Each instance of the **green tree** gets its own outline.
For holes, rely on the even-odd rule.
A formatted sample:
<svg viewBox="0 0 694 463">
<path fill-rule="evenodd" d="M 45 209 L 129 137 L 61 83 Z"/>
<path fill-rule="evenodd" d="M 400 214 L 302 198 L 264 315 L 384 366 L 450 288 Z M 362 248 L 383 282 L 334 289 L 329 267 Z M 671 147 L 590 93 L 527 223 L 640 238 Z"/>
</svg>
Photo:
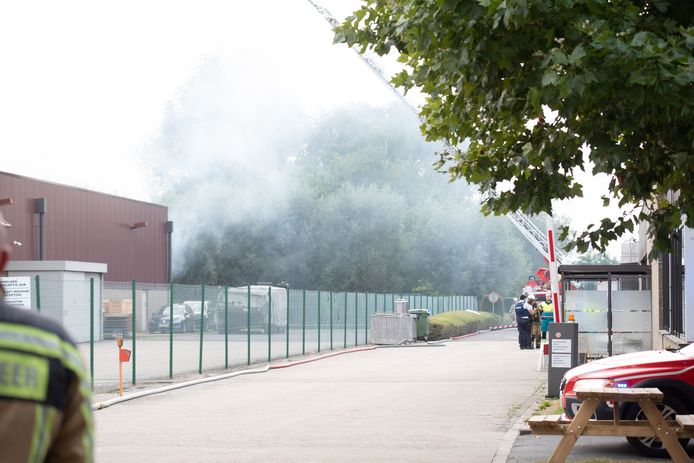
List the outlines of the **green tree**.
<svg viewBox="0 0 694 463">
<path fill-rule="evenodd" d="M 638 219 L 649 222 L 649 232 L 659 250 L 669 247 L 669 234 L 680 225 L 694 226 L 694 57 L 693 4 L 690 0 L 504 0 L 366 0 L 365 4 L 336 29 L 335 40 L 383 55 L 395 50 L 405 67 L 392 81 L 406 91 L 417 87 L 428 97 L 421 110 L 422 128 L 428 139 L 445 141 L 450 147 L 444 150 L 436 167 L 475 184 L 487 195 L 481 209 L 487 214 L 521 210 L 529 214 L 552 213 L 552 200 L 582 196 L 582 187 L 573 174 L 584 167 L 584 151 L 588 153 L 593 172 L 611 175 L 610 192 L 603 197 L 603 202 L 617 201 L 620 206 L 633 206 L 632 211 L 615 220 L 605 218 L 575 236 L 571 245 L 584 252 L 590 247 L 603 251 L 608 243 L 633 228 Z M 497 187 L 510 180 L 514 188 L 501 192 Z"/>
</svg>

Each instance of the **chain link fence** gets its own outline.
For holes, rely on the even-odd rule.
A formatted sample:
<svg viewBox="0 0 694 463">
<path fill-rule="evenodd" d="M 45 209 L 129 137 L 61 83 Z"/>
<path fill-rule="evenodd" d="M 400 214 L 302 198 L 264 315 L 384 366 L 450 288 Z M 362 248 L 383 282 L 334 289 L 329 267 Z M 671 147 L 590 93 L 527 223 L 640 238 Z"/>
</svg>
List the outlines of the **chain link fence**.
<svg viewBox="0 0 694 463">
<path fill-rule="evenodd" d="M 376 313 L 395 313 L 395 300 L 406 299 L 411 309 L 427 309 L 432 314 L 458 310 L 478 310 L 477 297 L 460 295 L 442 296 L 411 294 L 336 292 L 320 290 L 305 290 L 263 285 L 235 287 L 152 284 L 132 282 L 67 281 L 35 276 L 31 280 L 31 309 L 47 315 L 62 324 L 77 343 L 90 372 L 93 388 L 100 393 L 119 388 L 119 355 L 116 340 L 122 336 L 123 347 L 131 350 L 130 362 L 123 364 L 123 383 L 133 385 L 214 371 L 367 344 L 369 337 L 369 318 Z"/>
</svg>

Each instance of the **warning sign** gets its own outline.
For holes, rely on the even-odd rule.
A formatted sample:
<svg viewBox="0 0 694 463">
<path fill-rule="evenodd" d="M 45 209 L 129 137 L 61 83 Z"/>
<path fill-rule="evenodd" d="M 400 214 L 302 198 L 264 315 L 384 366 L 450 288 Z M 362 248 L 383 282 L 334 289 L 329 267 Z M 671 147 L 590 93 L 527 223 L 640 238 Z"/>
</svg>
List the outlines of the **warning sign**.
<svg viewBox="0 0 694 463">
<path fill-rule="evenodd" d="M 6 293 L 4 302 L 12 306 L 28 310 L 31 309 L 31 277 L 0 277 L 0 281 Z"/>
</svg>

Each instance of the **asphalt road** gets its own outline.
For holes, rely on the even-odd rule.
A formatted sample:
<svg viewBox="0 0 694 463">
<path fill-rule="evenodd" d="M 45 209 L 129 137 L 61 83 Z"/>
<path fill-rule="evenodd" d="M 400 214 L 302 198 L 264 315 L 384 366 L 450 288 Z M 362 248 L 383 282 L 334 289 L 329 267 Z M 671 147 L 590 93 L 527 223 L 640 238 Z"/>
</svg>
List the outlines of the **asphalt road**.
<svg viewBox="0 0 694 463">
<path fill-rule="evenodd" d="M 490 332 L 435 346 L 384 348 L 332 357 L 311 363 L 218 381 L 126 402 L 96 412 L 96 458 L 102 462 L 141 461 L 174 462 L 351 462 L 355 460 L 373 462 L 503 462 L 512 448 L 520 417 L 528 406 L 535 403 L 547 373 L 537 371 L 537 352 L 518 350 L 515 329 Z"/>
</svg>

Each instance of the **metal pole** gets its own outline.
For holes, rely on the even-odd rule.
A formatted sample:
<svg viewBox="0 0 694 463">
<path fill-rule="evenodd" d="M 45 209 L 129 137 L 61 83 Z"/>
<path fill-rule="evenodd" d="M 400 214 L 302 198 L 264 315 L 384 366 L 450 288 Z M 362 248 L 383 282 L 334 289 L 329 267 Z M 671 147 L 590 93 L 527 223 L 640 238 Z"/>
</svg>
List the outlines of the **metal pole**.
<svg viewBox="0 0 694 463">
<path fill-rule="evenodd" d="M 205 286 L 203 283 L 201 286 L 201 301 L 200 324 L 200 334 L 199 357 L 199 374 L 203 373 L 202 372 L 203 354 L 203 335 L 205 327 Z"/>
<path fill-rule="evenodd" d="M 268 362 L 271 362 L 271 344 L 272 322 L 272 296 L 271 292 L 272 288 L 270 285 L 268 288 Z"/>
<path fill-rule="evenodd" d="M 133 279 L 131 283 L 132 289 L 132 321 L 131 319 L 132 327 L 132 356 L 131 360 L 132 364 L 132 384 L 135 385 L 136 383 L 136 358 L 137 360 L 136 351 L 136 287 L 136 283 Z"/>
<path fill-rule="evenodd" d="M 333 293 L 331 290 L 329 294 L 330 300 L 329 310 L 330 314 L 330 350 L 333 350 Z"/>
<path fill-rule="evenodd" d="M 173 283 L 170 283 L 170 305 L 169 310 L 170 314 L 169 319 L 169 375 L 170 379 L 173 378 L 173 327 L 172 323 L 173 319 L 174 289 Z"/>
<path fill-rule="evenodd" d="M 317 295 L 318 302 L 317 307 L 317 317 L 318 339 L 318 344 L 317 351 L 320 352 L 321 344 L 321 312 L 320 314 L 321 308 L 321 297 L 320 290 L 318 290 Z"/>
<path fill-rule="evenodd" d="M 608 356 L 612 356 L 612 294 L 612 283 L 611 272 L 607 272 L 608 282 L 608 297 L 607 310 L 608 308 L 607 317 L 607 332 L 608 338 L 607 340 Z"/>
<path fill-rule="evenodd" d="M 251 287 L 252 286 L 248 285 L 247 292 L 247 362 L 249 366 L 251 363 Z"/>
<path fill-rule="evenodd" d="M 305 349 L 306 327 L 306 289 L 302 290 L 302 355 L 305 354 Z"/>
<path fill-rule="evenodd" d="M 354 323 L 355 331 L 355 346 L 359 345 L 358 344 L 358 292 L 355 292 L 355 325 Z"/>
<path fill-rule="evenodd" d="M 167 237 L 167 274 L 168 282 L 171 283 L 172 277 L 172 244 L 173 222 L 168 220 L 165 224 L 165 230 Z"/>
<path fill-rule="evenodd" d="M 228 286 L 224 285 L 224 322 L 225 344 L 225 369 L 228 369 Z"/>
<path fill-rule="evenodd" d="M 289 292 L 290 290 L 287 284 L 286 289 L 286 328 L 285 326 L 286 332 L 286 358 L 289 358 L 289 354 L 290 324 L 290 297 Z"/>
<path fill-rule="evenodd" d="M 347 348 L 347 315 L 348 295 L 346 291 L 345 290 L 344 297 L 344 314 L 343 319 L 344 329 L 344 333 L 343 348 Z"/>
<path fill-rule="evenodd" d="M 40 312 L 41 310 L 40 288 L 40 279 L 39 275 L 35 275 L 36 294 L 36 298 L 37 312 Z"/>
<path fill-rule="evenodd" d="M 94 390 L 94 278 L 90 278 L 90 375 L 91 389 Z"/>
<path fill-rule="evenodd" d="M 365 344 L 369 343 L 368 342 L 368 328 L 369 310 L 368 297 L 368 293 L 369 292 L 365 293 Z"/>
</svg>

